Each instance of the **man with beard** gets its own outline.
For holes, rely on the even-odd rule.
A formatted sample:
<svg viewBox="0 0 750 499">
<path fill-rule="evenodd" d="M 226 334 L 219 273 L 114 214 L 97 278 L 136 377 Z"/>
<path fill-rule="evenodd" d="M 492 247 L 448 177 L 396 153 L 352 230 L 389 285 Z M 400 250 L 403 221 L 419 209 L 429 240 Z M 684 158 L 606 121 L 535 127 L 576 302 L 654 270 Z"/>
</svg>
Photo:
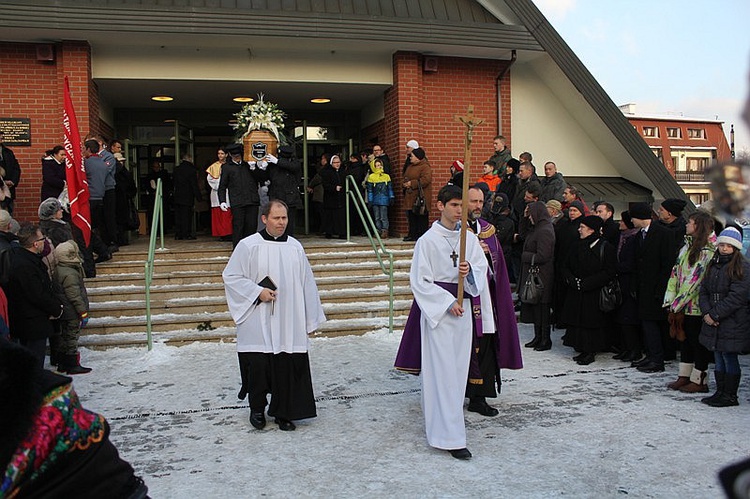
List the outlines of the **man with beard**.
<svg viewBox="0 0 750 499">
<path fill-rule="evenodd" d="M 492 299 L 492 309 L 496 327 L 496 334 L 475 335 L 473 353 L 481 374 L 481 379 L 468 379 L 466 394 L 470 401 L 467 410 L 487 416 L 494 416 L 498 414 L 498 410 L 487 403 L 486 397 L 497 398 L 494 385 L 497 384 L 497 392 L 501 389 L 500 368 L 522 369 L 522 361 L 516 320 L 506 264 L 501 247 L 495 235 L 495 227 L 481 217 L 484 201 L 484 195 L 481 189 L 473 185 L 468 192 L 469 219 L 468 228 L 477 235 L 489 265 L 487 276 L 489 289 Z"/>
</svg>

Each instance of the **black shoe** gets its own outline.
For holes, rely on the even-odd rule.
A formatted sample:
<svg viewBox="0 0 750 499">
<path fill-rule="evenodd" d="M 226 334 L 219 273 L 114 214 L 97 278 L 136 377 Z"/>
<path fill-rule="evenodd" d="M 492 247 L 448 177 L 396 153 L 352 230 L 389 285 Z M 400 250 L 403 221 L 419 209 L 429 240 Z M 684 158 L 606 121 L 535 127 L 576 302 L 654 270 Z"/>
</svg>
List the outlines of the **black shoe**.
<svg viewBox="0 0 750 499">
<path fill-rule="evenodd" d="M 491 406 L 484 400 L 480 401 L 472 401 L 468 404 L 467 411 L 478 413 L 484 416 L 493 417 L 499 414 L 499 411 L 495 408 Z"/>
<path fill-rule="evenodd" d="M 112 256 L 109 254 L 105 254 L 97 257 L 94 261 L 96 263 L 102 263 L 108 261 L 112 259 Z"/>
<path fill-rule="evenodd" d="M 543 339 L 539 341 L 539 342 L 534 348 L 535 351 L 543 351 L 550 350 L 552 345 L 551 340 L 547 339 Z"/>
<path fill-rule="evenodd" d="M 642 358 L 642 354 L 638 351 L 633 351 L 631 352 L 627 352 L 627 354 L 623 357 L 620 360 L 624 362 L 637 362 L 641 360 Z"/>
<path fill-rule="evenodd" d="M 524 343 L 524 347 L 529 348 L 533 348 L 537 346 L 541 340 L 541 337 L 537 336 L 535 336 L 531 341 L 525 344 Z"/>
<path fill-rule="evenodd" d="M 471 458 L 472 456 L 471 452 L 466 448 L 461 448 L 463 449 L 457 449 L 449 450 L 450 453 L 454 458 L 462 460 L 467 460 Z"/>
<path fill-rule="evenodd" d="M 119 246 L 115 244 L 113 244 L 108 247 L 108 251 L 110 254 L 115 253 L 119 251 Z"/>
<path fill-rule="evenodd" d="M 184 238 L 187 240 L 195 240 L 198 238 L 195 236 L 191 235 Z"/>
<path fill-rule="evenodd" d="M 663 363 L 652 362 L 648 362 L 638 367 L 637 366 L 637 370 L 644 373 L 654 373 L 661 372 L 665 371 Z"/>
<path fill-rule="evenodd" d="M 627 356 L 629 355 L 629 352 L 627 351 L 621 351 L 613 356 L 612 358 L 616 360 L 622 360 Z"/>
<path fill-rule="evenodd" d="M 279 418 L 275 418 L 274 422 L 278 425 L 280 430 L 285 431 L 293 431 L 297 428 L 296 427 L 293 422 L 283 419 Z"/>
<path fill-rule="evenodd" d="M 651 362 L 648 357 L 644 357 L 644 358 L 638 361 L 635 361 L 631 362 L 631 367 L 633 367 L 637 368 L 651 363 Z"/>
<path fill-rule="evenodd" d="M 572 356 L 572 360 L 576 361 L 576 362 L 580 359 L 585 355 L 584 353 L 580 353 L 573 357 Z"/>
<path fill-rule="evenodd" d="M 577 364 L 582 365 L 588 365 L 594 362 L 595 360 L 595 354 L 591 353 L 583 353 L 577 360 Z"/>
<path fill-rule="evenodd" d="M 84 374 L 90 373 L 93 369 L 79 365 L 74 365 L 67 367 L 58 367 L 58 372 L 65 374 L 71 375 Z"/>
<path fill-rule="evenodd" d="M 256 412 L 251 410 L 250 421 L 251 425 L 257 429 L 261 430 L 265 427 L 266 423 L 264 412 L 260 411 L 261 412 Z"/>
<path fill-rule="evenodd" d="M 333 235 L 332 237 L 332 234 L 330 234 L 326 233 L 325 236 L 326 239 L 332 239 Z"/>
</svg>

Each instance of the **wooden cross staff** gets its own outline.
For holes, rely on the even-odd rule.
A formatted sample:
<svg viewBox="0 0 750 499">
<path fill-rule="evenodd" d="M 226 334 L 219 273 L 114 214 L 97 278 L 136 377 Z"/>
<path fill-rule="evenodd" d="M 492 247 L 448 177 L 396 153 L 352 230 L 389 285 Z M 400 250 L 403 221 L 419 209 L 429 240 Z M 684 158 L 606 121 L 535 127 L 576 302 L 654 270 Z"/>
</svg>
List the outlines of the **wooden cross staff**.
<svg viewBox="0 0 750 499">
<path fill-rule="evenodd" d="M 484 120 L 475 118 L 473 105 L 469 105 L 466 116 L 456 116 L 457 120 L 464 124 L 466 128 L 466 132 L 464 162 L 462 191 L 462 211 L 460 233 L 459 263 L 465 261 L 466 245 L 466 234 L 468 223 L 468 193 L 470 173 L 471 151 L 471 147 L 473 136 L 473 129 L 477 126 L 482 124 Z M 457 297 L 457 301 L 460 306 L 463 302 L 464 280 L 459 278 L 458 284 Z"/>
</svg>

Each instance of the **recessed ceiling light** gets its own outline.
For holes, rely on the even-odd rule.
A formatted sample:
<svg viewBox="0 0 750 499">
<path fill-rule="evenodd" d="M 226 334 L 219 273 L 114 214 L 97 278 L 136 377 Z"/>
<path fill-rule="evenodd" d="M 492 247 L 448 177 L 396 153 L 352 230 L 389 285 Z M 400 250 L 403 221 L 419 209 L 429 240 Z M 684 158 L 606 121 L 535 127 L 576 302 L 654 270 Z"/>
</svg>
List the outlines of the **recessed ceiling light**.
<svg viewBox="0 0 750 499">
<path fill-rule="evenodd" d="M 254 100 L 252 97 L 240 96 L 236 97 L 234 97 L 233 100 L 234 102 L 243 103 L 253 102 Z"/>
<path fill-rule="evenodd" d="M 159 102 L 169 102 L 174 100 L 174 98 L 170 96 L 164 95 L 156 95 L 151 97 L 151 100 Z"/>
<path fill-rule="evenodd" d="M 165 118 L 164 123 L 175 123 L 176 120 L 172 119 L 166 119 Z"/>
<path fill-rule="evenodd" d="M 320 104 L 322 104 L 329 103 L 331 100 L 327 98 L 315 98 L 310 100 L 311 103 Z"/>
</svg>

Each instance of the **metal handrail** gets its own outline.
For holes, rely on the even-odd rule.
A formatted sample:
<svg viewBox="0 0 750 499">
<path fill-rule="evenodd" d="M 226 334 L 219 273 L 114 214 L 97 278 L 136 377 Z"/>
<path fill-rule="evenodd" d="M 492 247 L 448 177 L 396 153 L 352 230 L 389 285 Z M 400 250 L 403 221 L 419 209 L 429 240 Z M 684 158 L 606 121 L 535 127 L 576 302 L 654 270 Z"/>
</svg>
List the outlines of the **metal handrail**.
<svg viewBox="0 0 750 499">
<path fill-rule="evenodd" d="M 383 273 L 389 277 L 389 332 L 393 333 L 394 307 L 394 256 L 392 251 L 386 249 L 378 232 L 355 179 L 349 174 L 345 180 L 345 197 L 352 200 L 352 203 L 356 209 L 365 229 L 367 236 Z M 350 213 L 349 202 L 346 202 L 346 211 L 347 241 L 351 241 L 350 218 Z M 388 267 L 383 260 L 384 256 L 388 256 Z"/>
<path fill-rule="evenodd" d="M 157 179 L 156 184 L 154 204 L 149 243 L 149 249 L 144 271 L 145 281 L 146 323 L 147 340 L 148 350 L 151 351 L 153 347 L 152 332 L 150 289 L 153 276 L 157 230 L 158 228 L 161 239 L 161 250 L 164 250 L 163 202 L 162 187 L 162 183 L 161 179 Z"/>
</svg>

